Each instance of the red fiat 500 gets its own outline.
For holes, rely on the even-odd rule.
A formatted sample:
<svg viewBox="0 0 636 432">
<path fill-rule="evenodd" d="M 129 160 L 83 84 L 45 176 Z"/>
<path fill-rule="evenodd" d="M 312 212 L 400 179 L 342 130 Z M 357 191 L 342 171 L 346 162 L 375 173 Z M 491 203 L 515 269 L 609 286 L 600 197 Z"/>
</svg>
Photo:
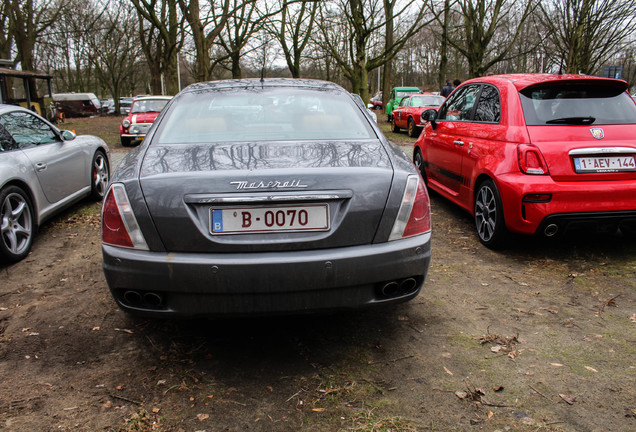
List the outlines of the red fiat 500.
<svg viewBox="0 0 636 432">
<path fill-rule="evenodd" d="M 636 106 L 627 92 L 627 83 L 621 80 L 578 75 L 516 74 L 484 77 L 467 81 L 457 88 L 438 110 L 424 111 L 422 118 L 429 121 L 414 148 L 414 161 L 429 187 L 473 214 L 480 242 L 493 248 L 504 241 L 508 232 L 527 234 L 542 233 L 549 237 L 574 226 L 613 232 L 618 228 L 626 235 L 636 235 Z"/>
</svg>

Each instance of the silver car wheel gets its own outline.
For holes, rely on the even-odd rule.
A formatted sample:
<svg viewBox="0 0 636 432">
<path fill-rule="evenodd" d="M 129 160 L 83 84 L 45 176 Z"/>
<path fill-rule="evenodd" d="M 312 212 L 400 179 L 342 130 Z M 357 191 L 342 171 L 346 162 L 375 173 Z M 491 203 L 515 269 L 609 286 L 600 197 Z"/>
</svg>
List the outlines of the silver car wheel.
<svg viewBox="0 0 636 432">
<path fill-rule="evenodd" d="M 18 257 L 26 254 L 30 247 L 33 233 L 33 223 L 30 205 L 22 194 L 15 192 L 7 194 L 4 198 L 0 212 L 1 223 L 0 228 L 4 249 L 11 255 Z"/>
<path fill-rule="evenodd" d="M 497 221 L 497 202 L 493 192 L 489 185 L 485 184 L 480 189 L 477 195 L 475 205 L 475 218 L 478 235 L 482 241 L 489 242 L 492 238 L 495 232 Z"/>
<path fill-rule="evenodd" d="M 99 150 L 95 155 L 92 168 L 93 178 L 92 188 L 93 190 L 93 196 L 97 201 L 103 198 L 107 190 L 109 179 L 109 169 L 108 162 L 104 154 Z"/>
</svg>

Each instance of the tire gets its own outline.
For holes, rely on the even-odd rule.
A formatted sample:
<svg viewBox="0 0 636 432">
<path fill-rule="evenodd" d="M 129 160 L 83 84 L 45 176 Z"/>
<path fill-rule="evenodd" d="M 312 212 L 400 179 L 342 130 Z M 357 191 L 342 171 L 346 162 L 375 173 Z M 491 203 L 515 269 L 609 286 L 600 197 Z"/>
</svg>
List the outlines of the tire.
<svg viewBox="0 0 636 432">
<path fill-rule="evenodd" d="M 415 137 L 419 136 L 420 132 L 421 132 L 419 128 L 415 125 L 413 118 L 409 118 L 408 123 L 408 135 L 411 137 Z"/>
<path fill-rule="evenodd" d="M 35 233 L 35 228 L 33 208 L 31 201 L 27 194 L 20 187 L 14 186 L 10 186 L 0 191 L 0 256 L 11 262 L 16 262 L 25 258 L 30 251 Z"/>
<path fill-rule="evenodd" d="M 395 118 L 393 117 L 391 121 L 391 131 L 395 133 L 396 133 L 400 132 L 400 128 L 395 124 Z"/>
<path fill-rule="evenodd" d="M 480 242 L 486 246 L 493 249 L 504 245 L 508 236 L 503 213 L 503 209 L 500 195 L 496 186 L 492 180 L 488 179 L 479 184 L 475 198 L 475 224 Z"/>
<path fill-rule="evenodd" d="M 109 160 L 102 150 L 97 150 L 93 158 L 91 173 L 91 198 L 96 201 L 101 201 L 105 196 L 110 178 Z"/>
<path fill-rule="evenodd" d="M 131 138 L 125 137 L 121 137 L 121 143 L 123 147 L 129 147 L 131 144 Z"/>
<path fill-rule="evenodd" d="M 414 164 L 420 173 L 425 183 L 426 185 L 427 183 L 427 179 L 424 166 L 424 162 L 423 157 L 421 152 L 417 147 L 414 151 L 414 153 L 413 160 Z"/>
</svg>

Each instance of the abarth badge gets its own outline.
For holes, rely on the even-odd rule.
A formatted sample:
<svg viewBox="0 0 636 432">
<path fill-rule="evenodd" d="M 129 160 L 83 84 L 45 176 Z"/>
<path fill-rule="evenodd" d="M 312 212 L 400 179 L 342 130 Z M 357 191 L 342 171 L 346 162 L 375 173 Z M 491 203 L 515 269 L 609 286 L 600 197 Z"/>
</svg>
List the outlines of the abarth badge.
<svg viewBox="0 0 636 432">
<path fill-rule="evenodd" d="M 599 140 L 604 138 L 604 133 L 603 129 L 599 128 L 591 128 L 590 130 L 594 138 Z"/>
</svg>

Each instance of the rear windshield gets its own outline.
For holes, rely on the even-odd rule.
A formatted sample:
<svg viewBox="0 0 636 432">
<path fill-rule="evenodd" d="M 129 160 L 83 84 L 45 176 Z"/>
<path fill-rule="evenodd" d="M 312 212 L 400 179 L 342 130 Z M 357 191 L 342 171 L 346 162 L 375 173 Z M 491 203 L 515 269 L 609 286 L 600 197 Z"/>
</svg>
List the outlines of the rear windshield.
<svg viewBox="0 0 636 432">
<path fill-rule="evenodd" d="M 258 141 L 332 140 L 378 138 L 361 110 L 347 93 L 339 91 L 296 88 L 234 88 L 186 93 L 179 95 L 166 114 L 158 130 L 155 140 L 162 144 Z"/>
<path fill-rule="evenodd" d="M 551 85 L 535 86 L 525 89 L 520 92 L 521 101 L 527 125 L 587 125 L 636 124 L 636 105 L 630 96 L 621 88 L 614 86 L 578 83 L 574 84 Z"/>
</svg>

